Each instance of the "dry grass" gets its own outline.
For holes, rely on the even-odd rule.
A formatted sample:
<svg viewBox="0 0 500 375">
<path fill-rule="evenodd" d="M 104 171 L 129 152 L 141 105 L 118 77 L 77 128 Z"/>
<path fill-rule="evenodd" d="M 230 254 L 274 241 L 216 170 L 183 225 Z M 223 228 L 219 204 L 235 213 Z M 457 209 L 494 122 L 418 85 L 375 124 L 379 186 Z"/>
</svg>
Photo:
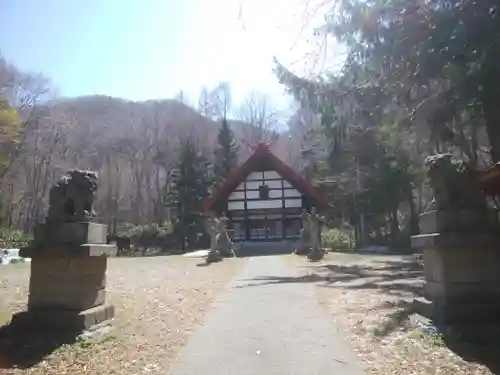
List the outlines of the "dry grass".
<svg viewBox="0 0 500 375">
<path fill-rule="evenodd" d="M 472 362 L 467 362 L 447 347 L 440 336 L 431 334 L 423 334 L 409 324 L 409 317 L 412 312 L 411 303 L 414 296 L 420 292 L 423 284 L 422 272 L 411 257 L 376 255 L 356 255 L 337 253 L 330 253 L 319 263 L 311 264 L 298 257 L 292 258 L 291 263 L 301 268 L 304 273 L 313 276 L 309 278 L 317 285 L 317 294 L 320 303 L 334 321 L 345 333 L 348 340 L 364 365 L 367 373 L 380 375 L 393 374 L 467 374 L 482 375 L 500 373 L 491 371 L 485 366 Z"/>
<path fill-rule="evenodd" d="M 108 299 L 116 308 L 116 327 L 109 339 L 98 344 L 83 342 L 61 347 L 35 366 L 27 369 L 0 369 L 0 373 L 19 374 L 164 374 L 193 329 L 197 327 L 211 302 L 217 294 L 233 276 L 243 261 L 242 259 L 231 259 L 205 267 L 197 267 L 201 260 L 176 256 L 167 257 L 135 258 L 116 258 L 110 259 L 108 270 Z M 14 265 L 0 268 L 0 325 L 8 322 L 12 313 L 24 309 L 26 305 L 29 274 L 29 265 Z"/>
</svg>

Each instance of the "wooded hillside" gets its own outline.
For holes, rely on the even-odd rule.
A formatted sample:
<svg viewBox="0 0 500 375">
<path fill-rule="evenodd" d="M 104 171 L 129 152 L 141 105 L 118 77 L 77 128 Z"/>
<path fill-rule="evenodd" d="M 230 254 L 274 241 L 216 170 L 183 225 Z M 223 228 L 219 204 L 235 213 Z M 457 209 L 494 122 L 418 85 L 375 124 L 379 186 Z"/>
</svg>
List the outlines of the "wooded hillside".
<svg viewBox="0 0 500 375">
<path fill-rule="evenodd" d="M 183 141 L 190 156 L 203 168 L 213 159 L 219 140 L 232 138 L 220 134 L 222 119 L 226 118 L 235 136 L 240 163 L 249 154 L 249 146 L 261 140 L 273 140 L 275 153 L 310 178 L 320 180 L 334 207 L 330 213 L 331 225 L 356 235 L 356 245 L 387 244 L 395 247 L 408 246 L 410 236 L 418 231 L 417 216 L 429 207 L 432 195 L 427 182 L 423 162 L 427 155 L 448 152 L 479 170 L 500 160 L 500 111 L 498 106 L 500 70 L 500 32 L 499 7 L 496 1 L 393 0 L 385 1 L 344 0 L 323 4 L 325 22 L 315 33 L 335 40 L 346 57 L 341 71 L 327 71 L 318 76 L 300 77 L 276 60 L 276 77 L 295 99 L 298 108 L 289 119 L 280 118 L 267 99 L 254 92 L 237 109 L 231 106 L 230 87 L 223 83 L 213 89 L 203 89 L 196 105 L 184 105 L 183 94 L 174 99 L 137 103 L 99 96 L 59 100 L 50 97 L 50 86 L 43 77 L 28 75 L 0 60 L 0 91 L 4 99 L 0 104 L 0 214 L 1 224 L 29 229 L 42 218 L 49 186 L 68 168 L 89 168 L 101 172 L 102 182 L 97 209 L 107 224 L 114 218 L 136 224 L 162 222 L 168 218 L 168 210 L 162 201 L 171 173 L 179 163 L 180 145 Z"/>
<path fill-rule="evenodd" d="M 5 99 L 0 120 L 2 156 L 0 167 L 0 225 L 11 226 L 29 230 L 44 217 L 48 198 L 48 191 L 54 182 L 69 169 L 76 168 L 97 170 L 101 177 L 97 208 L 101 220 L 110 224 L 115 220 L 136 224 L 160 223 L 168 219 L 168 210 L 161 201 L 178 158 L 181 141 L 191 138 L 202 155 L 209 160 L 213 159 L 215 146 L 223 112 L 229 110 L 227 101 L 216 96 L 231 95 L 217 87 L 212 92 L 202 91 L 199 104 L 195 108 L 181 102 L 182 98 L 137 102 L 103 96 L 92 96 L 64 99 L 50 97 L 50 82 L 43 77 L 22 73 L 4 59 L 0 59 L 0 92 Z M 236 111 L 237 118 L 227 120 L 237 142 L 240 160 L 244 160 L 251 151 L 250 145 L 264 139 L 279 139 L 278 134 L 274 132 L 276 122 L 272 108 L 254 95 Z"/>
</svg>

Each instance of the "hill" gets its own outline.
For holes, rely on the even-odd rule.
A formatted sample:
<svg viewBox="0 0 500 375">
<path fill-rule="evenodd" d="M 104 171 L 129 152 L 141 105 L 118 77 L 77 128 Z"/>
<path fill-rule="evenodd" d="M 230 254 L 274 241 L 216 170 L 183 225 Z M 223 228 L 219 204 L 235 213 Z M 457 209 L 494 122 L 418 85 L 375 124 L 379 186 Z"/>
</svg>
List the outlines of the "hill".
<svg viewBox="0 0 500 375">
<path fill-rule="evenodd" d="M 35 109 L 16 159 L 9 173 L 7 190 L 3 191 L 5 210 L 10 213 L 10 222 L 23 223 L 29 228 L 42 219 L 46 208 L 48 191 L 57 178 L 69 169 L 78 168 L 99 171 L 101 178 L 97 207 L 103 222 L 113 225 L 115 221 L 125 221 L 137 224 L 163 220 L 167 215 L 160 199 L 178 154 L 179 141 L 187 136 L 196 139 L 200 151 L 208 158 L 212 158 L 220 122 L 203 116 L 191 107 L 172 99 L 136 102 L 105 96 L 86 96 L 74 98 L 58 99 Z M 240 162 L 251 152 L 250 145 L 255 142 L 254 127 L 245 121 L 230 119 L 229 123 L 240 146 Z M 266 137 L 278 139 L 278 135 L 266 130 Z M 283 145 L 277 143 L 277 149 L 283 149 Z M 280 152 L 281 156 L 291 154 L 286 152 Z"/>
</svg>

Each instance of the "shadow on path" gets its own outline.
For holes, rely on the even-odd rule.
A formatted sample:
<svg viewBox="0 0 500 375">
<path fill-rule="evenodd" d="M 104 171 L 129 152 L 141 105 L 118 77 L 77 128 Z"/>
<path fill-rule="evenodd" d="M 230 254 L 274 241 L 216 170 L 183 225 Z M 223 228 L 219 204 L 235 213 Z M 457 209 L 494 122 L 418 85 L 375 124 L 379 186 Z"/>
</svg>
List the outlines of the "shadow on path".
<svg viewBox="0 0 500 375">
<path fill-rule="evenodd" d="M 241 288 L 268 285 L 303 283 L 310 283 L 323 288 L 337 288 L 345 290 L 372 290 L 377 293 L 382 293 L 392 297 L 396 297 L 397 302 L 386 302 L 376 307 L 377 309 L 388 310 L 386 318 L 374 331 L 374 335 L 378 337 L 386 336 L 403 326 L 415 311 L 411 299 L 423 295 L 423 268 L 412 256 L 390 257 L 379 255 L 362 256 L 345 264 L 335 263 L 334 259 L 325 261 L 321 264 L 309 264 L 301 267 L 307 274 L 295 277 L 273 276 L 260 277 L 244 280 L 248 283 L 237 286 Z M 445 345 L 451 350 L 466 361 L 478 363 L 487 367 L 493 374 L 500 375 L 500 343 L 493 343 L 486 345 L 476 345 L 445 336 L 443 337 Z"/>
<path fill-rule="evenodd" d="M 405 257 L 399 261 L 391 260 L 373 260 L 368 264 L 352 264 L 346 265 L 326 263 L 328 264 L 311 264 L 301 267 L 308 271 L 308 274 L 297 276 L 266 276 L 250 279 L 245 279 L 248 283 L 237 287 L 248 287 L 272 284 L 301 283 L 317 283 L 323 287 L 333 287 L 347 289 L 372 289 L 396 296 L 421 295 L 423 282 L 423 268 L 409 257 Z"/>
<path fill-rule="evenodd" d="M 309 288 L 297 284 L 265 285 L 258 287 L 240 287 L 250 280 L 267 281 L 262 276 L 273 275 L 284 280 L 291 280 L 286 277 L 296 273 L 283 262 L 283 257 L 256 257 L 248 260 L 204 318 L 204 323 L 190 338 L 171 368 L 170 373 L 175 375 L 198 374 L 230 374 L 247 375 L 264 374 L 269 375 L 308 374 L 327 375 L 334 374 L 357 375 L 363 374 L 360 364 L 342 334 L 328 321 Z M 297 278 L 297 283 L 303 279 Z"/>
<path fill-rule="evenodd" d="M 330 259 L 319 264 L 310 263 L 301 267 L 308 273 L 298 276 L 263 276 L 245 280 L 246 283 L 234 287 L 241 288 L 270 285 L 302 283 L 311 283 L 320 287 L 331 288 L 339 288 L 345 290 L 352 290 L 369 289 L 398 298 L 399 302 L 386 302 L 377 307 L 377 309 L 388 310 L 387 317 L 375 331 L 375 336 L 385 336 L 397 329 L 405 322 L 414 311 L 412 303 L 407 301 L 415 296 L 421 295 L 423 290 L 423 269 L 412 256 L 394 257 L 373 255 L 360 258 L 358 262 L 350 262 L 350 264 L 335 264 Z"/>
</svg>

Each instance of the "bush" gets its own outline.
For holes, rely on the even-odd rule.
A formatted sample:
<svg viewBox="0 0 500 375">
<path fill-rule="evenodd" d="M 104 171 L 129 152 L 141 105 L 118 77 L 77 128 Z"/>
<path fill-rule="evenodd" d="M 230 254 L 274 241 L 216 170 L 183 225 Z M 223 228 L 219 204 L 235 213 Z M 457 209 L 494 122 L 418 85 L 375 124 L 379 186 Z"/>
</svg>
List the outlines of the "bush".
<svg viewBox="0 0 500 375">
<path fill-rule="evenodd" d="M 136 226 L 132 225 L 126 225 L 117 233 L 121 236 L 132 238 L 137 238 L 145 236 L 150 237 L 154 237 L 163 238 L 173 233 L 173 227 L 170 222 L 166 222 L 160 225 L 155 223 L 148 225 L 140 225 Z"/>
<path fill-rule="evenodd" d="M 146 248 L 151 247 L 163 248 L 164 249 L 170 246 L 173 241 L 173 226 L 171 222 L 166 222 L 160 225 L 155 223 L 148 225 L 140 225 L 136 226 L 132 225 L 123 225 L 120 229 L 118 233 L 119 236 L 129 238 L 131 243 L 137 246 Z"/>
<path fill-rule="evenodd" d="M 0 248 L 19 248 L 23 247 L 27 245 L 31 239 L 31 237 L 22 231 L 14 229 L 6 228 L 0 228 Z"/>
<path fill-rule="evenodd" d="M 351 231 L 346 230 L 342 230 L 335 228 L 322 232 L 322 243 L 323 247 L 330 248 L 334 250 L 346 250 L 354 248 L 354 242 L 352 239 L 352 235 Z"/>
</svg>

